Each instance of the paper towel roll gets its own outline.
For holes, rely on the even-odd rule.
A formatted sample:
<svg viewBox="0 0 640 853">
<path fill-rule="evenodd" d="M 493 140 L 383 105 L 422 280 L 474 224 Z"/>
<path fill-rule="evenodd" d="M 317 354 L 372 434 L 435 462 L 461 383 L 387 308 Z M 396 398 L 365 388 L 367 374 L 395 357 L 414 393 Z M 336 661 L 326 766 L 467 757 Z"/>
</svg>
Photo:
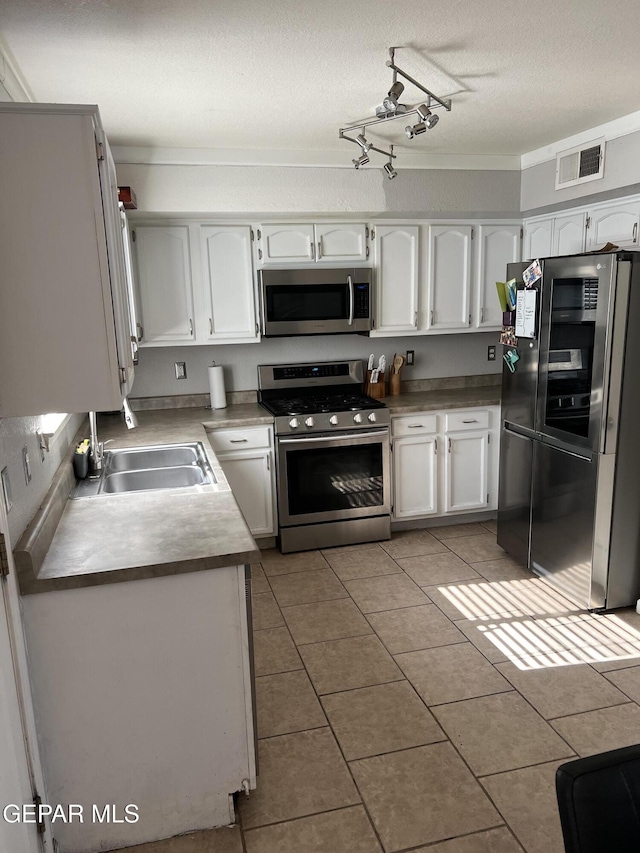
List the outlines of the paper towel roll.
<svg viewBox="0 0 640 853">
<path fill-rule="evenodd" d="M 211 404 L 212 409 L 221 409 L 227 407 L 223 370 L 222 366 L 214 364 L 208 367 Z"/>
</svg>

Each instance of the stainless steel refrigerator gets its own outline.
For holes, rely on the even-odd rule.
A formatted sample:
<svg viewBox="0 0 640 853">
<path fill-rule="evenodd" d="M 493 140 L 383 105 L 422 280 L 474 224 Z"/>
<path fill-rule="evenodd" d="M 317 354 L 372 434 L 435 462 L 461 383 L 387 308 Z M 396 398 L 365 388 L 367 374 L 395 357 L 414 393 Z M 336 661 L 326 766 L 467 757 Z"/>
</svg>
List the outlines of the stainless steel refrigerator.
<svg viewBox="0 0 640 853">
<path fill-rule="evenodd" d="M 543 276 L 533 285 L 537 293 L 533 338 L 518 337 L 518 359 L 513 372 L 504 365 L 502 391 L 498 543 L 519 562 L 535 571 L 587 609 L 600 610 L 632 605 L 640 596 L 640 253 L 618 252 L 552 258 L 541 261 Z M 526 264 L 508 265 L 507 274 L 523 289 L 522 272 Z"/>
</svg>

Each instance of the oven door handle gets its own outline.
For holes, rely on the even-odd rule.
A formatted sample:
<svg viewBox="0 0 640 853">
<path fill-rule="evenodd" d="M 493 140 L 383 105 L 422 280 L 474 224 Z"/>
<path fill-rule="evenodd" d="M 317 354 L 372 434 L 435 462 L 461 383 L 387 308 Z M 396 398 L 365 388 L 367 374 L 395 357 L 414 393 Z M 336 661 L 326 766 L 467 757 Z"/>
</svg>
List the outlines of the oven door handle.
<svg viewBox="0 0 640 853">
<path fill-rule="evenodd" d="M 293 438 L 289 439 L 281 438 L 277 439 L 279 444 L 297 444 L 323 442 L 329 442 L 333 439 L 342 441 L 353 438 L 353 439 L 388 436 L 390 434 L 386 428 L 382 430 L 373 430 L 362 433 L 353 433 L 331 434 L 317 437 Z"/>
<path fill-rule="evenodd" d="M 354 317 L 354 292 L 352 276 L 348 274 L 347 278 L 347 282 L 349 289 L 349 315 L 348 324 L 349 326 L 353 325 Z"/>
</svg>

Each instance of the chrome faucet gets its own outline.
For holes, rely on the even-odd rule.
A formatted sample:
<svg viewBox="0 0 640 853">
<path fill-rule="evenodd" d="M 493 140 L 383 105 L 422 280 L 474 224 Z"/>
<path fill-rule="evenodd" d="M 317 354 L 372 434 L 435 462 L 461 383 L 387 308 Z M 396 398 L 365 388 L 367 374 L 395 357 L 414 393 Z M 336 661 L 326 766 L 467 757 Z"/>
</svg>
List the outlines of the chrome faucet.
<svg viewBox="0 0 640 853">
<path fill-rule="evenodd" d="M 89 467 L 91 471 L 96 472 L 102 469 L 104 454 L 104 443 L 99 442 L 97 432 L 97 428 L 96 411 L 89 412 L 90 438 L 90 446 Z"/>
</svg>

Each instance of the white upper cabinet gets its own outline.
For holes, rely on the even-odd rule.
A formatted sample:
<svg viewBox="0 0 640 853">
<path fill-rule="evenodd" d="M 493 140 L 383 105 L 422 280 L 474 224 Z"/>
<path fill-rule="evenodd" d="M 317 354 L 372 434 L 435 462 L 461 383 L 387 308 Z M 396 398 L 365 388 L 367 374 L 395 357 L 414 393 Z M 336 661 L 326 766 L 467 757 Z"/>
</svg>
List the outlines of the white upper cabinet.
<svg viewBox="0 0 640 853">
<path fill-rule="evenodd" d="M 471 323 L 470 294 L 471 284 L 471 249 L 472 229 L 471 225 L 430 225 L 429 230 L 428 271 L 428 286 L 429 302 L 427 328 L 433 330 L 468 329 Z"/>
<path fill-rule="evenodd" d="M 254 280 L 252 264 L 251 231 L 248 226 L 202 226 L 200 228 L 200 239 L 202 266 L 206 296 L 207 315 L 204 333 L 208 341 L 229 341 L 255 340 L 258 336 L 255 315 Z"/>
<path fill-rule="evenodd" d="M 175 226 L 159 224 L 138 226 L 132 229 L 140 303 L 140 323 L 142 327 L 142 344 L 157 343 L 171 344 L 193 342 L 195 333 L 189 229 L 186 225 Z"/>
<path fill-rule="evenodd" d="M 495 285 L 497 281 L 506 281 L 506 265 L 520 260 L 521 242 L 521 225 L 482 225 L 478 226 L 477 252 L 475 270 L 476 294 L 475 317 L 475 327 L 485 329 L 499 329 L 502 324 L 502 313 Z"/>
<path fill-rule="evenodd" d="M 364 223 L 348 223 L 337 222 L 325 224 L 268 224 L 260 226 L 259 233 L 260 246 L 258 256 L 261 263 L 295 263 L 300 264 L 320 262 L 350 262 L 365 261 L 368 257 L 369 252 L 367 244 L 368 228 Z"/>
<path fill-rule="evenodd" d="M 49 412 L 82 412 L 120 409 L 133 377 L 131 339 L 124 257 L 113 165 L 96 108 L 27 103 L 1 103 L 0 108 L 0 263 L 2 283 L 0 287 L 0 362 L 4 371 L 0 389 L 0 417 L 37 415 Z"/>
<path fill-rule="evenodd" d="M 553 227 L 552 250 L 551 254 L 555 256 L 574 254 L 579 253 L 584 251 L 585 239 L 585 233 L 586 213 L 582 210 L 581 212 L 557 216 L 554 219 Z"/>
<path fill-rule="evenodd" d="M 263 263 L 276 262 L 284 262 L 309 263 L 315 261 L 315 237 L 313 225 L 297 225 L 267 224 L 260 227 L 260 239 L 262 255 L 261 259 Z"/>
<path fill-rule="evenodd" d="M 376 285 L 376 297 L 375 308 L 376 326 L 373 335 L 377 333 L 390 334 L 416 330 L 418 325 L 418 291 L 419 279 L 418 258 L 419 230 L 418 226 L 375 225 Z"/>
<path fill-rule="evenodd" d="M 608 241 L 619 247 L 637 246 L 639 237 L 640 205 L 640 199 L 632 202 L 613 203 L 589 210 L 589 226 L 587 232 L 586 250 L 602 248 Z"/>
<path fill-rule="evenodd" d="M 541 220 L 536 220 L 525 224 L 524 235 L 523 260 L 550 257 L 552 253 L 553 217 L 549 217 Z"/>
</svg>

